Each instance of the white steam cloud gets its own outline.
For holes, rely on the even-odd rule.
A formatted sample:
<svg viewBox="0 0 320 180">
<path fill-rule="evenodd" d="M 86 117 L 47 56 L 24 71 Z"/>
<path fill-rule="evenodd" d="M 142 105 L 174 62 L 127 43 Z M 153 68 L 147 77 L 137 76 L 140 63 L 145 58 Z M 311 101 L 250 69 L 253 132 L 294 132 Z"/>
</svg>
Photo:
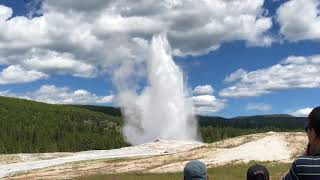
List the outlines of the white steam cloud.
<svg viewBox="0 0 320 180">
<path fill-rule="evenodd" d="M 126 138 L 131 144 L 138 144 L 150 141 L 159 138 L 185 140 L 197 140 L 197 122 L 194 117 L 192 101 L 186 90 L 182 72 L 180 68 L 175 64 L 171 56 L 171 50 L 168 42 L 164 35 L 158 35 L 160 36 L 153 37 L 147 63 L 147 68 L 148 84 L 139 95 L 136 90 L 127 88 L 127 89 L 120 91 L 118 98 L 119 103 L 123 109 L 126 120 L 123 131 Z M 130 76 L 130 73 L 125 74 Z M 116 83 L 121 85 L 122 83 Z"/>
</svg>

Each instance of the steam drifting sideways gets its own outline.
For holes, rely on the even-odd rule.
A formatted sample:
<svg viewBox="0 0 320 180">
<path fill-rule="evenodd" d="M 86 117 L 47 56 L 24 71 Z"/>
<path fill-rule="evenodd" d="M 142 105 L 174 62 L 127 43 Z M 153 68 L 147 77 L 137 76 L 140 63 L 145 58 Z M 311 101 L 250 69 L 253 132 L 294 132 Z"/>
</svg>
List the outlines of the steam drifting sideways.
<svg viewBox="0 0 320 180">
<path fill-rule="evenodd" d="M 122 109 L 125 119 L 125 124 L 123 130 L 126 140 L 132 144 L 139 144 L 154 140 L 158 138 L 182 140 L 197 140 L 197 122 L 194 117 L 192 101 L 188 94 L 181 69 L 174 63 L 171 54 L 171 49 L 165 35 L 161 34 L 153 37 L 151 43 L 147 63 L 146 61 L 148 84 L 139 94 L 136 90 L 128 89 L 120 91 L 118 97 L 118 102 Z"/>
</svg>

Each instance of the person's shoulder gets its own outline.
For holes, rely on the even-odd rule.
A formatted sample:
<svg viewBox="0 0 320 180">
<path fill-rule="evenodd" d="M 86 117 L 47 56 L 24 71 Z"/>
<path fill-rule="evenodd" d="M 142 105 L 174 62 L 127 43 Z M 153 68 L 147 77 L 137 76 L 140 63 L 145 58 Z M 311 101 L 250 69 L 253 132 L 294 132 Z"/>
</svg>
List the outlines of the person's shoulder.
<svg viewBox="0 0 320 180">
<path fill-rule="evenodd" d="M 304 165 L 313 164 L 319 164 L 320 162 L 320 156 L 310 156 L 304 155 L 299 157 L 293 162 L 297 165 L 302 165 L 306 164 Z"/>
<path fill-rule="evenodd" d="M 299 176 L 300 175 L 317 174 L 319 174 L 320 172 L 320 156 L 304 156 L 306 155 L 298 157 L 293 163 L 292 166 L 291 170 L 295 172 L 295 174 Z"/>
</svg>

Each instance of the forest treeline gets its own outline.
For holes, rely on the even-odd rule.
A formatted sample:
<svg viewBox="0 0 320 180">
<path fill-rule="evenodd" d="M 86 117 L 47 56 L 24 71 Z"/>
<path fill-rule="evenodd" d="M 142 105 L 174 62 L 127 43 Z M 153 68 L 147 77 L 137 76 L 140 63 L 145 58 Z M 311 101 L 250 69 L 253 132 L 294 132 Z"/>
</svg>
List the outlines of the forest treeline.
<svg viewBox="0 0 320 180">
<path fill-rule="evenodd" d="M 18 153 L 41 152 L 72 151 L 78 151 L 94 149 L 112 149 L 129 145 L 124 140 L 121 133 L 121 117 L 113 116 L 101 112 L 93 111 L 81 107 L 65 105 L 53 105 L 37 102 L 13 98 L 0 97 L 0 153 Z"/>
<path fill-rule="evenodd" d="M 251 116 L 237 117 L 228 119 L 221 117 L 212 117 L 198 116 L 198 121 L 200 126 L 199 130 L 201 134 L 203 141 L 208 143 L 217 141 L 223 139 L 243 135 L 273 131 L 277 132 L 298 131 L 302 131 L 305 123 L 307 119 L 306 117 L 295 117 L 288 115 L 283 115 L 269 115 Z"/>
<path fill-rule="evenodd" d="M 122 147 L 130 145 L 124 139 L 122 135 L 121 129 L 123 122 L 120 109 L 113 107 L 82 105 L 54 105 L 32 101 L 20 99 L 4 97 L 0 97 L 0 153 L 25 153 L 46 152 L 69 151 L 79 151 L 97 149 L 110 149 Z M 302 131 L 306 118 L 293 117 L 288 115 L 270 115 L 268 116 L 258 116 L 240 117 L 228 119 L 220 117 L 212 117 L 198 116 L 199 130 L 204 142 L 212 142 L 226 138 L 253 133 L 273 131 Z"/>
</svg>

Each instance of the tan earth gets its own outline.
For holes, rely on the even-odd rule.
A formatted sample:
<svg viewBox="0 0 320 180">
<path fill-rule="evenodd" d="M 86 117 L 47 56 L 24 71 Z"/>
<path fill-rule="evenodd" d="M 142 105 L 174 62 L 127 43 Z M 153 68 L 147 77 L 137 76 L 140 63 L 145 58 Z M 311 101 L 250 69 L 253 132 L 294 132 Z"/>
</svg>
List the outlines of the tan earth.
<svg viewBox="0 0 320 180">
<path fill-rule="evenodd" d="M 0 178 L 11 179 L 66 179 L 85 175 L 102 174 L 109 174 L 129 172 L 150 172 L 157 173 L 181 171 L 187 162 L 194 159 L 198 159 L 204 162 L 209 167 L 221 166 L 232 163 L 246 163 L 250 161 L 256 161 L 263 162 L 267 161 L 280 162 L 292 162 L 292 160 L 304 152 L 307 142 L 307 138 L 305 134 L 300 132 L 288 133 L 280 133 L 270 132 L 268 133 L 254 134 L 232 138 L 209 144 L 194 142 L 163 140 L 157 140 L 154 142 L 136 146 L 106 151 L 88 151 L 76 153 L 56 153 L 32 154 L 0 155 Z"/>
</svg>

